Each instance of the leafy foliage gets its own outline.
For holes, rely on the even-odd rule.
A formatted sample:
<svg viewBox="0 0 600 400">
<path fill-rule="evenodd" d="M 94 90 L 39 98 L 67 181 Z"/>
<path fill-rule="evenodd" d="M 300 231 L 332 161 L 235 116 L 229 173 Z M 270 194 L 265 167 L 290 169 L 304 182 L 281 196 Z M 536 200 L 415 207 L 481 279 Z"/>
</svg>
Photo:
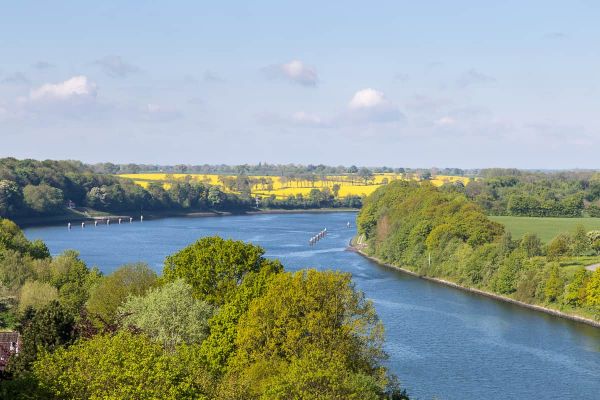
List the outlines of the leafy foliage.
<svg viewBox="0 0 600 400">
<path fill-rule="evenodd" d="M 366 199 L 365 204 L 358 217 L 359 232 L 365 236 L 368 246 L 365 250 L 380 259 L 407 268 L 424 275 L 451 280 L 466 286 L 470 286 L 512 297 L 525 302 L 543 305 L 591 316 L 600 317 L 597 306 L 593 299 L 597 298 L 598 287 L 591 283 L 590 272 L 582 268 L 572 273 L 561 267 L 563 260 L 593 254 L 596 234 L 578 226 L 573 233 L 567 232 L 560 234 L 544 247 L 538 237 L 528 233 L 520 240 L 515 241 L 497 224 L 491 221 L 483 214 L 483 210 L 459 192 L 403 182 L 392 182 Z M 517 185 L 514 179 L 494 178 L 500 187 Z"/>
<path fill-rule="evenodd" d="M 259 271 L 273 263 L 278 269 L 282 269 L 281 264 L 277 261 L 268 260 L 263 257 L 264 252 L 262 248 L 239 241 L 227 240 L 216 236 L 202 238 L 195 243 L 168 257 L 165 262 L 162 278 L 166 281 L 173 281 L 177 279 L 183 279 L 192 286 L 194 296 L 211 304 L 219 306 L 227 302 L 241 283 L 246 274 Z"/>
<path fill-rule="evenodd" d="M 208 320 L 212 313 L 212 307 L 207 304 L 192 297 L 192 288 L 182 280 L 177 280 L 160 287 L 149 289 L 145 296 L 131 296 L 119 310 L 119 314 L 123 315 L 122 324 L 138 329 L 167 348 L 173 351 L 177 345 L 184 343 L 190 344 L 195 343 L 201 343 L 208 334 Z"/>
<path fill-rule="evenodd" d="M 91 289 L 88 301 L 86 307 L 92 319 L 102 326 L 109 326 L 115 323 L 119 307 L 126 301 L 129 296 L 140 296 L 145 295 L 146 291 L 157 284 L 157 274 L 144 263 L 138 263 L 136 264 L 128 264 L 121 267 L 99 280 L 98 284 Z"/>
</svg>

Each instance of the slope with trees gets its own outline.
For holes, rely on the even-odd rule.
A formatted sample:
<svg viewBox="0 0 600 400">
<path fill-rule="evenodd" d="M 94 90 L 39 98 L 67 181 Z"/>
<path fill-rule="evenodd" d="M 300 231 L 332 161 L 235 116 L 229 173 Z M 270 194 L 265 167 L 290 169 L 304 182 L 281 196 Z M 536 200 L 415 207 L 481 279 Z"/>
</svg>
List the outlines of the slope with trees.
<svg viewBox="0 0 600 400">
<path fill-rule="evenodd" d="M 580 226 L 573 232 L 562 233 L 545 246 L 534 234 L 526 234 L 521 240 L 514 240 L 502 226 L 488 219 L 480 207 L 461 193 L 436 188 L 430 185 L 405 182 L 392 182 L 367 198 L 358 218 L 358 229 L 367 245 L 365 252 L 385 262 L 407 268 L 421 275 L 449 280 L 459 284 L 499 294 L 532 304 L 536 304 L 591 318 L 600 319 L 599 295 L 596 283 L 600 276 L 600 271 L 593 272 L 586 270 L 579 260 L 586 255 L 585 260 L 596 259 L 600 245 L 596 232 L 587 232 Z"/>
</svg>

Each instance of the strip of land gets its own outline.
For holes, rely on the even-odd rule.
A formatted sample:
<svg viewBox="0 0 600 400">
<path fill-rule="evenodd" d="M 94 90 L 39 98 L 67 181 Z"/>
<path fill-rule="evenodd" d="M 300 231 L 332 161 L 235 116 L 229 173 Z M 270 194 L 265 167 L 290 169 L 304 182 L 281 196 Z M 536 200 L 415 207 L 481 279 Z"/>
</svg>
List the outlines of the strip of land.
<svg viewBox="0 0 600 400">
<path fill-rule="evenodd" d="M 380 265 L 391 268 L 415 277 L 458 289 L 497 300 L 513 304 L 530 309 L 585 324 L 598 328 L 600 328 L 600 321 L 595 320 L 567 313 L 546 307 L 527 303 L 504 296 L 474 288 L 463 286 L 453 282 L 438 278 L 424 276 L 416 273 L 405 268 L 386 263 L 375 257 L 370 256 L 364 252 L 364 245 L 356 244 L 354 240 L 350 244 L 350 249 L 356 252 L 362 256 Z"/>
</svg>

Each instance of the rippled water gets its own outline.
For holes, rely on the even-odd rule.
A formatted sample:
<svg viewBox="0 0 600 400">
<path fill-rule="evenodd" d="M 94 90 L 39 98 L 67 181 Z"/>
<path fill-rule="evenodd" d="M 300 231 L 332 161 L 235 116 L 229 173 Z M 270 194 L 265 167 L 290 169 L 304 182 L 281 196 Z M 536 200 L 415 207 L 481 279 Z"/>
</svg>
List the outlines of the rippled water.
<svg viewBox="0 0 600 400">
<path fill-rule="evenodd" d="M 282 214 L 205 218 L 172 218 L 128 224 L 68 229 L 62 227 L 27 228 L 25 232 L 30 239 L 44 239 L 53 255 L 70 248 L 78 250 L 86 262 L 108 272 L 126 262 L 145 261 L 160 272 L 165 256 L 206 235 L 218 235 L 252 242 L 265 247 L 267 256 L 281 259 L 288 271 L 311 267 L 351 272 L 358 287 L 373 301 L 385 326 L 390 369 L 399 376 L 403 384 L 413 396 L 422 399 L 600 399 L 600 329 L 569 321 L 418 279 L 378 265 L 345 248 L 355 232 L 354 213 L 324 213 L 320 214 Z M 315 246 L 309 248 L 307 240 L 326 226 L 329 235 Z M 351 228 L 346 227 L 347 220 L 351 222 Z"/>
</svg>

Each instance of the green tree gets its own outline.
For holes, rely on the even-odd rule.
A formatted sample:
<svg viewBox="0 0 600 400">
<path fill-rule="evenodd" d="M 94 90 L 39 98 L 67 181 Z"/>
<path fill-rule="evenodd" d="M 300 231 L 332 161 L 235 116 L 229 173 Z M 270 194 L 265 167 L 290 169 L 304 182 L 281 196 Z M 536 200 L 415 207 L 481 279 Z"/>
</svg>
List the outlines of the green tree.
<svg viewBox="0 0 600 400">
<path fill-rule="evenodd" d="M 521 240 L 520 247 L 525 253 L 528 257 L 541 256 L 542 254 L 542 242 L 536 234 L 532 233 L 526 233 Z"/>
<path fill-rule="evenodd" d="M 74 342 L 76 337 L 74 316 L 57 301 L 52 301 L 32 315 L 31 320 L 25 322 L 25 326 L 22 329 L 22 344 L 18 357 L 11 357 L 8 368 L 9 371 L 17 375 L 21 375 L 29 370 L 32 364 L 37 358 L 40 351 L 53 351 L 63 346 L 67 346 Z"/>
<path fill-rule="evenodd" d="M 564 299 L 563 299 L 565 303 L 574 306 L 582 306 L 585 302 L 585 295 L 587 279 L 587 274 L 585 268 L 579 268 L 575 273 L 572 279 L 565 289 Z"/>
<path fill-rule="evenodd" d="M 587 305 L 595 309 L 598 315 L 600 315 L 600 268 L 596 269 L 588 281 L 586 287 L 585 293 L 586 301 L 586 305 Z"/>
<path fill-rule="evenodd" d="M 364 392 L 357 397 L 375 398 L 378 393 L 383 393 L 388 382 L 381 362 L 384 356 L 382 349 L 383 337 L 383 328 L 371 303 L 365 299 L 363 294 L 355 290 L 349 274 L 308 270 L 295 273 L 282 273 L 274 277 L 264 295 L 252 302 L 248 311 L 240 320 L 236 342 L 238 348 L 226 381 L 253 382 L 242 389 L 248 398 L 269 398 L 273 395 L 277 398 L 317 398 L 342 398 L 351 393 L 349 381 L 362 381 Z M 289 376 L 295 371 L 298 376 Z"/>
<path fill-rule="evenodd" d="M 99 335 L 87 341 L 82 341 L 66 349 L 59 349 L 53 353 L 47 353 L 33 365 L 34 375 L 37 379 L 41 388 L 51 393 L 58 398 L 81 399 L 205 399 L 215 398 L 213 393 L 216 383 L 211 376 L 202 369 L 202 365 L 198 358 L 199 353 L 192 348 L 184 347 L 173 355 L 166 354 L 161 345 L 151 340 L 146 335 L 136 335 L 123 331 L 113 336 Z"/>
<path fill-rule="evenodd" d="M 564 233 L 557 236 L 548 244 L 547 249 L 547 255 L 549 260 L 556 260 L 562 256 L 569 255 L 571 249 L 572 237 L 568 234 Z"/>
<path fill-rule="evenodd" d="M 58 290 L 53 286 L 47 283 L 36 281 L 28 281 L 20 288 L 19 305 L 19 311 L 24 312 L 29 307 L 36 309 L 39 309 L 49 303 L 58 299 Z"/>
<path fill-rule="evenodd" d="M 166 284 L 161 287 L 149 289 L 144 297 L 136 296 L 130 297 L 118 311 L 123 316 L 122 325 L 137 328 L 146 334 L 152 339 L 157 341 L 172 353 L 176 346 L 183 343 L 201 343 L 208 334 L 208 320 L 213 311 L 211 306 L 204 302 L 193 298 L 191 286 L 180 279 Z"/>
<path fill-rule="evenodd" d="M 559 266 L 554 262 L 550 267 L 549 272 L 544 285 L 544 292 L 546 301 L 551 302 L 555 301 L 562 295 L 564 287 L 564 281 L 561 275 Z"/>
<path fill-rule="evenodd" d="M 227 302 L 247 273 L 258 271 L 262 268 L 274 264 L 280 269 L 282 268 L 279 262 L 263 258 L 264 249 L 241 241 L 226 240 L 216 236 L 203 238 L 172 255 L 166 258 L 163 274 L 163 279 L 168 282 L 183 279 L 192 286 L 194 297 L 206 301 L 213 305 L 219 306 Z"/>
<path fill-rule="evenodd" d="M 580 256 L 585 255 L 591 250 L 591 242 L 587 235 L 587 231 L 583 225 L 578 225 L 575 229 L 574 233 L 572 237 L 572 254 L 576 256 Z"/>
<path fill-rule="evenodd" d="M 74 313 L 79 314 L 89 297 L 89 292 L 92 286 L 96 284 L 101 279 L 98 269 L 89 270 L 85 264 L 79 257 L 79 253 L 73 250 L 68 250 L 53 259 L 49 266 L 51 275 L 50 283 L 58 288 L 60 300 L 66 307 L 72 309 Z"/>
<path fill-rule="evenodd" d="M 45 184 L 38 185 L 28 185 L 23 188 L 24 201 L 28 207 L 39 213 L 54 213 L 59 211 L 62 209 L 64 200 L 62 190 Z"/>
<path fill-rule="evenodd" d="M 251 272 L 245 275 L 243 280 L 232 296 L 230 296 L 230 300 L 219 308 L 217 313 L 210 320 L 210 334 L 206 340 L 202 343 L 202 353 L 212 371 L 221 374 L 227 369 L 228 361 L 236 349 L 235 341 L 237 336 L 237 329 L 239 320 L 247 311 L 252 301 L 262 295 L 273 277 L 282 271 L 281 265 L 277 263 L 269 263 L 264 266 L 257 272 Z"/>
<path fill-rule="evenodd" d="M 22 201 L 22 195 L 18 186 L 15 182 L 8 180 L 0 180 L 0 217 L 5 217 L 10 216 L 16 212 L 21 205 Z"/>
<path fill-rule="evenodd" d="M 86 306 L 91 318 L 98 324 L 107 326 L 114 324 L 118 309 L 125 301 L 129 296 L 141 296 L 145 294 L 147 290 L 157 284 L 157 274 L 146 264 L 138 263 L 136 264 L 128 264 L 121 267 L 99 280 L 98 284 L 90 290 L 90 296 Z"/>
</svg>

